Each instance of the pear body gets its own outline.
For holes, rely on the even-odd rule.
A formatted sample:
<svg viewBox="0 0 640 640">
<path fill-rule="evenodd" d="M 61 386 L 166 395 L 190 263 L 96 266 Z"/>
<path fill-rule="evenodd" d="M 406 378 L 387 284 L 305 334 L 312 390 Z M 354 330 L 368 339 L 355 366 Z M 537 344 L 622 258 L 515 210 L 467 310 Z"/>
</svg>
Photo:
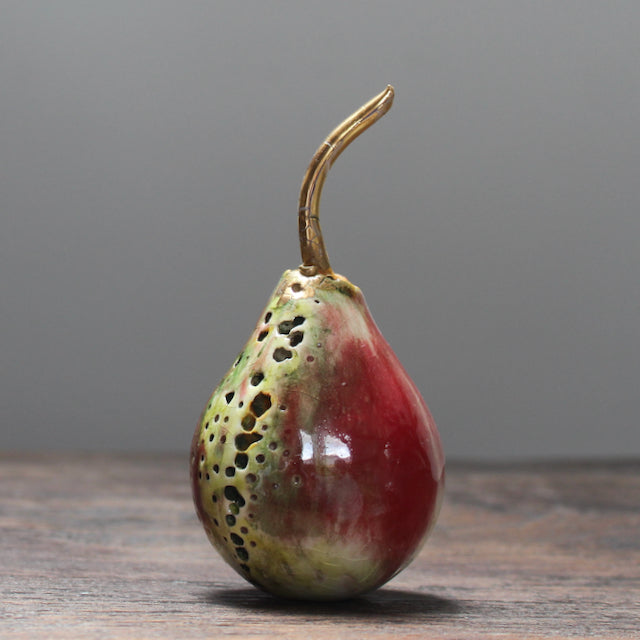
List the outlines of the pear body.
<svg viewBox="0 0 640 640">
<path fill-rule="evenodd" d="M 297 269 L 284 273 L 245 348 L 209 399 L 197 426 L 191 446 L 191 482 L 196 511 L 212 544 L 232 567 L 256 586 L 282 597 L 315 600 L 334 600 L 352 597 L 377 588 L 403 569 L 420 549 L 437 517 L 444 484 L 444 458 L 438 431 L 422 397 L 373 321 L 360 289 L 337 274 L 306 276 Z"/>
</svg>

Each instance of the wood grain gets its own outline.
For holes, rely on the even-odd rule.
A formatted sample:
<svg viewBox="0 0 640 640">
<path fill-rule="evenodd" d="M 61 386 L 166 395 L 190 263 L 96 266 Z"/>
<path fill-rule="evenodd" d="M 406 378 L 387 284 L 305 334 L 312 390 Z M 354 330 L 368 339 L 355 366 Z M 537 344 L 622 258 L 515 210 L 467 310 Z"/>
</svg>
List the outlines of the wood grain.
<svg viewBox="0 0 640 640">
<path fill-rule="evenodd" d="M 8 454 L 0 455 L 0 637 L 5 638 L 302 638 L 441 638 L 445 639 L 516 638 L 640 638 L 640 462 L 506 465 L 452 464 L 448 467 L 447 493 L 438 526 L 417 560 L 386 587 L 366 597 L 344 603 L 315 605 L 279 601 L 250 587 L 215 555 L 193 513 L 187 477 L 187 462 L 184 456 L 85 455 L 77 454 L 30 455 Z"/>
</svg>

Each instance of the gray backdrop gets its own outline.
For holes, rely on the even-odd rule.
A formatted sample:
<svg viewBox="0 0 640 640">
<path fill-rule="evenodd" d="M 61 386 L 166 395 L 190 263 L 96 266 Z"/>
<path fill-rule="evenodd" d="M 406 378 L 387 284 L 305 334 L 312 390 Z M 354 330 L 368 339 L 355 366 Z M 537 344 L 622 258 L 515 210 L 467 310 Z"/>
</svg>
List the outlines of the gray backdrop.
<svg viewBox="0 0 640 640">
<path fill-rule="evenodd" d="M 337 2 L 111 2 L 3 2 L 0 29 L 0 264 L 2 449 L 65 449 L 187 450 L 196 419 L 209 394 L 245 342 L 282 270 L 298 266 L 296 208 L 299 186 L 309 158 L 331 128 L 390 82 L 397 88 L 392 111 L 341 157 L 326 182 L 321 212 L 327 245 L 334 268 L 362 287 L 375 319 L 422 391 L 438 423 L 449 457 L 627 456 L 640 454 L 638 410 L 640 363 L 640 2 Z"/>
</svg>

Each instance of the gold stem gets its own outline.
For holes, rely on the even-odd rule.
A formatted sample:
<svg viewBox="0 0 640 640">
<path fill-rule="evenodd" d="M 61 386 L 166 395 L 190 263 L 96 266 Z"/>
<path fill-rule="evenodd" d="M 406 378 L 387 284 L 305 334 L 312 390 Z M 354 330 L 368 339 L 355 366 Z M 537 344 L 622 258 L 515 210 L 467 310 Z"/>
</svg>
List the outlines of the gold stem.
<svg viewBox="0 0 640 640">
<path fill-rule="evenodd" d="M 369 101 L 336 128 L 319 148 L 314 155 L 303 179 L 299 201 L 299 212 L 298 216 L 300 245 L 303 263 L 300 269 L 305 275 L 310 276 L 320 273 L 329 275 L 333 273 L 324 244 L 318 216 L 320 198 L 325 179 L 332 164 L 347 146 L 356 138 L 384 115 L 390 108 L 393 102 L 394 88 L 389 84 L 384 91 Z"/>
</svg>

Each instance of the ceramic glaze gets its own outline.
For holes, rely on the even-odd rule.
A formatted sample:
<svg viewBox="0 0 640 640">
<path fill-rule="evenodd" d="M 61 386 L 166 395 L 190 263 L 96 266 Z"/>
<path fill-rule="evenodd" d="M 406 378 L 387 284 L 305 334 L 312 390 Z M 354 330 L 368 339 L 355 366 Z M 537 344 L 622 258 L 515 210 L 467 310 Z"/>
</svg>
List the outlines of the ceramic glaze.
<svg viewBox="0 0 640 640">
<path fill-rule="evenodd" d="M 372 319 L 360 290 L 338 274 L 307 277 L 297 270 L 285 272 L 242 353 L 212 395 L 198 425 L 192 447 L 191 470 L 194 501 L 209 538 L 228 563 L 251 582 L 273 593 L 294 598 L 335 599 L 364 593 L 386 582 L 410 561 L 425 540 L 439 508 L 444 476 L 444 459 L 438 433 L 424 401 Z"/>
</svg>

